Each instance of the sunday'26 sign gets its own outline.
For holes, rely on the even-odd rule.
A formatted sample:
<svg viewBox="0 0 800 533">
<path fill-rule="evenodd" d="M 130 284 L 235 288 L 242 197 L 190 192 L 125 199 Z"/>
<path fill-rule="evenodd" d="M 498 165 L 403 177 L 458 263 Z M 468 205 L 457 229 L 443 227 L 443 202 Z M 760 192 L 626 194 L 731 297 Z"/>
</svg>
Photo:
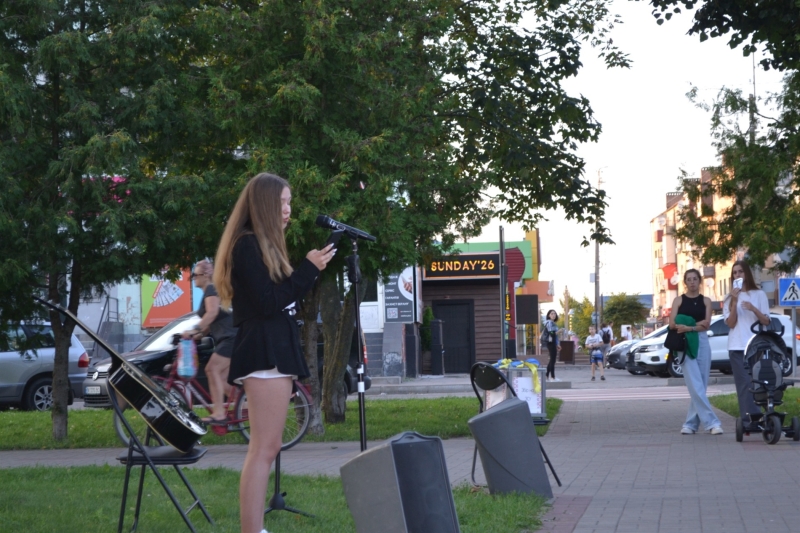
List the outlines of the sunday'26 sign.
<svg viewBox="0 0 800 533">
<path fill-rule="evenodd" d="M 425 280 L 454 280 L 477 279 L 499 279 L 499 253 L 464 253 L 456 256 L 446 256 L 437 261 L 433 261 L 425 266 L 423 275 Z"/>
</svg>

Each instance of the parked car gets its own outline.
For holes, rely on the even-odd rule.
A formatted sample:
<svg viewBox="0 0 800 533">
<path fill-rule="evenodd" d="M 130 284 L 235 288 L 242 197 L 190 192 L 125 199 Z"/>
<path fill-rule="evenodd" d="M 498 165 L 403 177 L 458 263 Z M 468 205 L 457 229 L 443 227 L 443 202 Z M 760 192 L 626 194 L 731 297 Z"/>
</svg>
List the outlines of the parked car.
<svg viewBox="0 0 800 533">
<path fill-rule="evenodd" d="M 614 368 L 624 370 L 626 367 L 626 360 L 628 352 L 639 342 L 639 338 L 635 340 L 625 340 L 614 345 L 608 352 L 606 357 L 605 366 L 607 368 Z"/>
<path fill-rule="evenodd" d="M 28 324 L 24 323 L 8 331 L 8 339 L 0 339 L 0 408 L 17 406 L 24 410 L 46 411 L 52 407 L 52 382 L 55 352 L 55 339 L 50 323 Z M 70 384 L 69 401 L 70 406 L 74 399 L 82 397 L 82 384 L 90 359 L 85 349 L 73 333 L 69 350 L 68 371 Z"/>
<path fill-rule="evenodd" d="M 659 338 L 640 343 L 633 351 L 634 359 L 637 366 L 647 371 L 663 377 L 683 377 L 683 367 L 670 357 L 669 351 L 663 346 L 664 338 Z M 724 321 L 722 315 L 712 316 L 711 326 L 708 332 L 711 355 L 711 369 L 720 371 L 727 374 L 731 374 L 731 368 L 727 346 L 727 337 L 730 329 Z M 771 314 L 771 319 L 778 331 L 782 325 L 784 329 L 783 338 L 791 355 L 792 337 L 791 318 L 785 315 Z M 796 358 L 790 357 L 785 363 L 783 369 L 783 376 L 790 376 L 793 372 L 792 361 L 798 362 Z"/>
<path fill-rule="evenodd" d="M 166 366 L 172 363 L 176 353 L 176 346 L 172 344 L 174 336 L 193 328 L 199 323 L 200 317 L 195 313 L 189 313 L 171 322 L 143 342 L 132 351 L 121 354 L 124 359 L 135 365 L 150 376 L 167 376 Z M 92 363 L 84 377 L 82 390 L 85 407 L 111 408 L 107 379 L 111 362 L 110 358 L 103 358 Z M 202 386 L 208 390 L 207 378 L 204 371 L 205 365 L 213 352 L 212 348 L 203 350 L 201 345 L 198 350 L 199 367 L 197 378 Z M 348 393 L 355 392 L 357 387 L 357 374 L 348 364 L 344 377 Z M 371 384 L 370 376 L 365 376 L 365 386 L 367 390 Z M 321 360 L 319 367 L 322 373 Z"/>
<path fill-rule="evenodd" d="M 620 352 L 617 352 L 619 360 L 614 362 L 613 368 L 625 369 L 630 373 L 634 375 L 643 375 L 649 372 L 638 365 L 634 359 L 634 349 L 644 341 L 664 336 L 667 332 L 667 327 L 663 325 L 641 339 L 637 339 L 620 343 L 623 347 Z M 610 355 L 618 345 L 615 345 L 609 353 L 609 359 L 611 359 Z"/>
</svg>

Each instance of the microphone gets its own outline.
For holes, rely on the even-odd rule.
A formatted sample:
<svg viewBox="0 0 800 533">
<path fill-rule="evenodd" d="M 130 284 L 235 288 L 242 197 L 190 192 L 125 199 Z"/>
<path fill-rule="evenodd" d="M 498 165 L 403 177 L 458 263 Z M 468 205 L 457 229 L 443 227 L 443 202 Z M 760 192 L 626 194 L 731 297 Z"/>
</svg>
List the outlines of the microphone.
<svg viewBox="0 0 800 533">
<path fill-rule="evenodd" d="M 323 228 L 334 230 L 343 230 L 349 237 L 362 239 L 374 242 L 377 241 L 375 237 L 359 229 L 347 225 L 337 221 L 325 215 L 319 215 L 316 219 L 316 225 Z"/>
</svg>

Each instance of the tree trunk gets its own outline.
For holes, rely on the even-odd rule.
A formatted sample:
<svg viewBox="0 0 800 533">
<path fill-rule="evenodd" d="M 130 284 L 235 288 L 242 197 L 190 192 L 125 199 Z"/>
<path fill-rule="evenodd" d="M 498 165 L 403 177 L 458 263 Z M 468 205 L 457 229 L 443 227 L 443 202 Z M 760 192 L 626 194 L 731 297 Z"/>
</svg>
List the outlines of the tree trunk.
<svg viewBox="0 0 800 533">
<path fill-rule="evenodd" d="M 320 287 L 320 311 L 322 319 L 322 326 L 324 345 L 324 362 L 321 409 L 324 414 L 324 423 L 340 423 L 345 421 L 343 399 L 346 395 L 346 391 L 339 390 L 343 387 L 341 379 L 331 379 L 331 375 L 339 375 L 339 368 L 343 371 L 344 366 L 336 361 L 336 350 L 338 326 L 342 316 L 342 306 L 340 302 L 339 291 L 336 277 L 326 277 L 321 280 Z"/>
<path fill-rule="evenodd" d="M 321 307 L 323 319 L 323 331 L 325 340 L 323 386 L 323 401 L 322 406 L 326 423 L 340 423 L 345 421 L 345 414 L 347 391 L 342 378 L 344 374 L 350 353 L 355 321 L 355 311 L 353 285 L 350 289 L 344 299 L 344 307 L 342 307 L 336 286 L 331 282 L 324 290 L 321 296 Z M 363 296 L 366 290 L 366 285 L 359 284 L 359 296 Z"/>
<path fill-rule="evenodd" d="M 57 441 L 67 440 L 68 434 L 68 408 L 70 387 L 68 370 L 69 350 L 71 343 L 71 337 L 76 324 L 71 319 L 67 319 L 62 322 L 62 315 L 51 309 L 50 315 L 55 344 L 54 367 L 52 381 L 52 394 L 53 404 L 51 413 L 53 438 Z M 77 316 L 82 278 L 79 263 L 73 261 L 67 305 L 68 310 Z M 51 301 L 60 301 L 61 290 L 66 282 L 64 273 L 52 272 L 49 277 L 48 288 L 48 296 Z"/>
<path fill-rule="evenodd" d="M 313 400 L 310 409 L 310 419 L 308 433 L 315 435 L 323 435 L 325 430 L 322 420 L 321 404 L 322 400 L 318 365 L 317 344 L 319 333 L 319 328 L 317 322 L 317 316 L 319 308 L 320 294 L 320 285 L 316 283 L 311 292 L 306 296 L 302 308 L 301 316 L 304 323 L 303 330 L 304 355 L 311 375 L 307 380 Z"/>
</svg>

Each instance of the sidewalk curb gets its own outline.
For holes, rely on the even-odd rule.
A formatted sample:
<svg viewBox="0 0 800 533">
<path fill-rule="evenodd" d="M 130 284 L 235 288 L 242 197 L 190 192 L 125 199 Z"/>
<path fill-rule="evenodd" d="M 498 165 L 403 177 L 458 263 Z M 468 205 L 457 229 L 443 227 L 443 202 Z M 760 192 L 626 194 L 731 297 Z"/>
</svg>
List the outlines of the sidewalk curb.
<svg viewBox="0 0 800 533">
<path fill-rule="evenodd" d="M 711 376 L 708 381 L 708 385 L 728 385 L 735 384 L 733 376 Z M 671 378 L 673 377 L 667 379 L 667 386 L 685 386 L 684 378 Z"/>
</svg>

